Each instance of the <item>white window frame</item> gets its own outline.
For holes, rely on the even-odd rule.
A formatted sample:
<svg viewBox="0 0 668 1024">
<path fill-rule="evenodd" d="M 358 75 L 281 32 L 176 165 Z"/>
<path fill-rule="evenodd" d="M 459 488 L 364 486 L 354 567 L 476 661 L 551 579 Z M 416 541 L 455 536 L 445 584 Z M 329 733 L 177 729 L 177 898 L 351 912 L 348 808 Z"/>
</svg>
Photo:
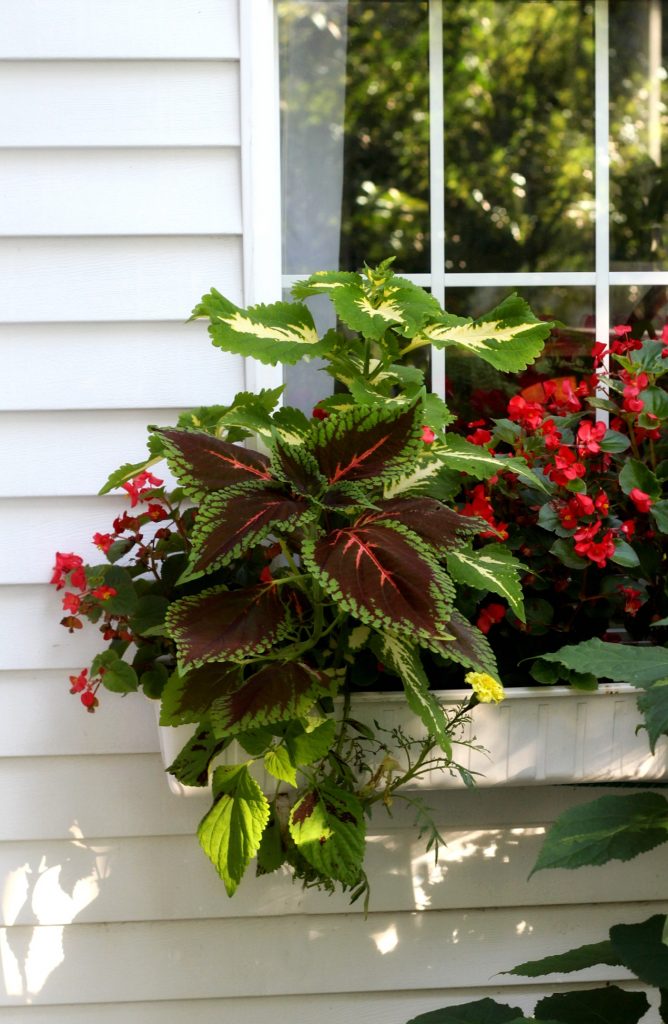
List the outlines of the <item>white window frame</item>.
<svg viewBox="0 0 668 1024">
<path fill-rule="evenodd" d="M 430 194 L 431 272 L 402 276 L 428 288 L 442 305 L 448 289 L 468 287 L 590 286 L 595 289 L 596 334 L 601 341 L 610 335 L 610 286 L 649 285 L 668 285 L 668 271 L 609 271 L 609 76 L 608 45 L 610 0 L 594 0 L 595 41 L 595 263 L 592 272 L 451 273 L 445 270 L 444 135 L 435 128 L 443 122 L 443 64 L 442 41 L 444 0 L 429 0 Z M 241 0 L 241 99 L 244 241 L 244 296 L 246 303 L 275 301 L 303 275 L 281 275 L 280 150 L 277 10 L 275 0 Z M 247 379 L 249 387 L 274 387 L 281 383 L 281 369 L 254 364 Z M 445 380 L 444 351 L 432 350 L 432 376 L 435 391 L 444 398 Z"/>
</svg>

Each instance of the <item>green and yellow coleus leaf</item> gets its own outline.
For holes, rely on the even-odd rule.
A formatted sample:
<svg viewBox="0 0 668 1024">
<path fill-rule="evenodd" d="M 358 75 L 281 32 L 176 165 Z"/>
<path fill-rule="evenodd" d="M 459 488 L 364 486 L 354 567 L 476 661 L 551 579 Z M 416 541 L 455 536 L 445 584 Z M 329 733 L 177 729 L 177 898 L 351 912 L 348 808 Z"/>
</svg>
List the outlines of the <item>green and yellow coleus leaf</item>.
<svg viewBox="0 0 668 1024">
<path fill-rule="evenodd" d="M 449 552 L 447 558 L 448 569 L 451 576 L 456 581 L 483 591 L 493 592 L 505 598 L 514 612 L 522 621 L 526 621 L 525 616 L 520 578 L 520 572 L 527 569 L 502 544 L 491 544 L 474 551 L 470 546 Z"/>
</svg>

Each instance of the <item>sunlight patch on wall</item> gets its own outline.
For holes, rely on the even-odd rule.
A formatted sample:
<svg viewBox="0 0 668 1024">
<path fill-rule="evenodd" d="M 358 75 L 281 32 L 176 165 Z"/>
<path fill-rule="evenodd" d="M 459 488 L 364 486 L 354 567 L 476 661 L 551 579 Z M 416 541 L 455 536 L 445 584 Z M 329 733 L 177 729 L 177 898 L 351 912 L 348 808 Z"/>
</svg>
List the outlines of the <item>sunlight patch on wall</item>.
<svg viewBox="0 0 668 1024">
<path fill-rule="evenodd" d="M 385 931 L 372 934 L 371 938 L 373 939 L 379 952 L 384 955 L 393 951 L 397 946 L 399 941 L 396 927 L 393 923 Z"/>
</svg>

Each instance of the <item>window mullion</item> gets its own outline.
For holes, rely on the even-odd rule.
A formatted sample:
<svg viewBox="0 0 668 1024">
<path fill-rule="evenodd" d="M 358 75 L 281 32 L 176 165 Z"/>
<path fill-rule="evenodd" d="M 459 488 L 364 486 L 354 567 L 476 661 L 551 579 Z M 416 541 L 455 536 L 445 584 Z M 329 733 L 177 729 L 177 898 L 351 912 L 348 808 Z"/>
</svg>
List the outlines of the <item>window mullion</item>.
<svg viewBox="0 0 668 1024">
<path fill-rule="evenodd" d="M 429 101 L 430 171 L 430 262 L 432 295 L 443 305 L 445 288 L 445 200 L 444 177 L 444 92 L 443 69 L 443 0 L 430 0 L 429 7 Z M 445 398 L 445 351 L 431 346 L 431 390 L 441 398 Z"/>
<path fill-rule="evenodd" d="M 596 338 L 607 345 L 610 335 L 610 249 L 609 220 L 610 198 L 609 175 L 609 0 L 595 0 L 595 219 L 595 257 L 596 289 L 595 312 Z M 607 374 L 609 369 L 609 358 L 606 351 L 600 373 Z M 603 398 L 607 397 L 606 387 L 599 382 L 597 396 Z M 607 422 L 608 414 L 603 410 L 597 410 L 597 418 Z"/>
</svg>

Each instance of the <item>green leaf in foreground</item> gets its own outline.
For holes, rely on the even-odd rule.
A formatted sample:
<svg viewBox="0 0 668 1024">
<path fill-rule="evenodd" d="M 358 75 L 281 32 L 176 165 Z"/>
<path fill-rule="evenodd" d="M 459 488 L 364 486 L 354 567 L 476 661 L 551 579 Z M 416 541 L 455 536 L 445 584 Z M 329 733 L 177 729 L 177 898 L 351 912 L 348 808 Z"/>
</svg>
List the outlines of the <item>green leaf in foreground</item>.
<svg viewBox="0 0 668 1024">
<path fill-rule="evenodd" d="M 646 648 L 615 643 L 608 643 L 595 638 L 576 645 L 566 646 L 555 652 L 541 655 L 541 661 L 560 663 L 569 669 L 581 672 L 590 672 L 599 678 L 604 678 L 619 682 L 628 682 L 635 686 L 642 687 L 668 676 L 668 649 L 656 647 Z"/>
<path fill-rule="evenodd" d="M 317 790 L 309 790 L 293 807 L 290 818 L 290 833 L 300 852 L 308 862 L 326 877 L 337 879 L 345 885 L 352 886 L 360 881 L 365 848 L 365 824 L 362 806 L 354 795 L 325 782 Z"/>
<path fill-rule="evenodd" d="M 668 734 L 668 677 L 657 680 L 647 687 L 638 697 L 637 703 L 639 709 L 643 714 L 648 734 L 651 752 L 655 753 L 656 743 L 661 736 Z"/>
<path fill-rule="evenodd" d="M 649 1008 L 648 1000 L 643 993 L 625 991 L 614 985 L 609 987 L 555 994 L 540 1000 L 534 1011 L 536 1021 L 562 1021 L 566 1024 L 637 1024 Z"/>
<path fill-rule="evenodd" d="M 494 592 L 505 598 L 516 615 L 524 622 L 525 617 L 519 571 L 526 568 L 505 548 L 499 544 L 492 544 L 475 551 L 470 547 L 463 548 L 449 552 L 447 562 L 450 575 L 458 582 L 486 591 Z"/>
<path fill-rule="evenodd" d="M 228 896 L 233 895 L 251 859 L 258 850 L 264 829 L 269 819 L 269 803 L 245 765 L 217 767 L 213 777 L 214 805 L 199 825 L 198 836 L 201 846 L 216 868 L 225 885 Z"/>
<path fill-rule="evenodd" d="M 485 998 L 464 1004 L 444 1008 L 422 1014 L 410 1020 L 407 1024 L 512 1024 L 516 1021 L 525 1021 L 520 1008 L 499 1003 L 489 998 Z"/>
<path fill-rule="evenodd" d="M 622 963 L 619 956 L 615 951 L 610 941 L 605 940 L 598 943 L 584 945 L 560 954 L 550 955 L 539 960 L 527 961 L 503 973 L 508 974 L 534 978 L 553 973 L 568 973 L 585 969 L 592 966 L 603 964 L 615 966 Z"/>
<path fill-rule="evenodd" d="M 666 915 L 655 915 L 638 924 L 621 924 L 613 926 L 610 930 L 611 943 L 619 957 L 619 961 L 631 970 L 642 981 L 652 986 L 668 988 L 668 946 L 664 941 L 664 931 L 666 923 Z"/>
<path fill-rule="evenodd" d="M 656 793 L 634 793 L 626 796 L 606 796 L 586 804 L 571 808 L 559 817 L 548 832 L 536 863 L 531 873 L 548 868 L 575 868 L 587 865 L 601 865 L 613 859 L 626 861 L 663 843 L 668 840 L 668 801 Z"/>
</svg>

